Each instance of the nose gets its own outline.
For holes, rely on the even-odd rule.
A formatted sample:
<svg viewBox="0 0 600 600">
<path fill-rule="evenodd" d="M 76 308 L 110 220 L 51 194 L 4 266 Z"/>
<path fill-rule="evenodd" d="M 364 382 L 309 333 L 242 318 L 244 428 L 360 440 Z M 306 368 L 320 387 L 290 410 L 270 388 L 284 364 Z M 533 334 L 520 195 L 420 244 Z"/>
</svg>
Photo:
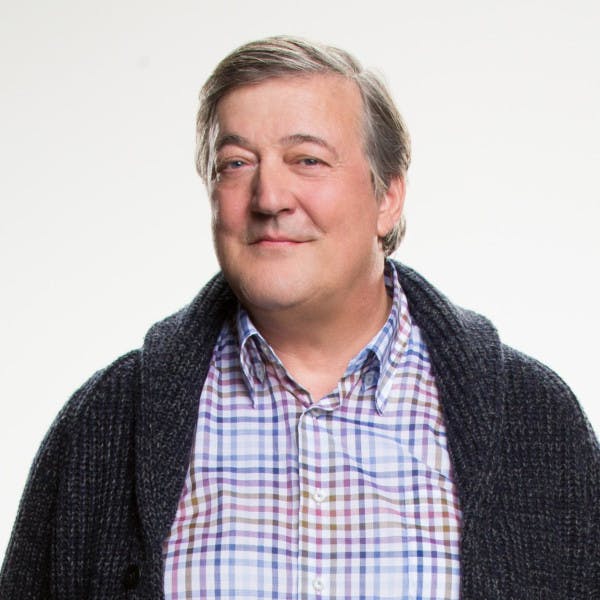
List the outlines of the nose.
<svg viewBox="0 0 600 600">
<path fill-rule="evenodd" d="M 252 209 L 257 213 L 272 216 L 277 215 L 283 212 L 289 212 L 293 210 L 295 203 L 290 181 L 284 165 L 280 165 L 274 162 L 262 161 L 256 170 L 253 182 L 252 197 Z"/>
</svg>

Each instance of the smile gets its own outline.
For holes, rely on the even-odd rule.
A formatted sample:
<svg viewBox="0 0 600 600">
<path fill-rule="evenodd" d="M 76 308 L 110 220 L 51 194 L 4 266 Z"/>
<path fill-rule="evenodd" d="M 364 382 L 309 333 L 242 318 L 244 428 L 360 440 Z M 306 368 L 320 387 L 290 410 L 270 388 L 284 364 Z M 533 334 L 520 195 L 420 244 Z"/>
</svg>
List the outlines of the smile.
<svg viewBox="0 0 600 600">
<path fill-rule="evenodd" d="M 264 238 L 258 240 L 251 245 L 267 248 L 272 247 L 272 248 L 289 247 L 298 245 L 304 243 L 303 241 L 299 241 L 287 239 L 278 239 Z"/>
</svg>

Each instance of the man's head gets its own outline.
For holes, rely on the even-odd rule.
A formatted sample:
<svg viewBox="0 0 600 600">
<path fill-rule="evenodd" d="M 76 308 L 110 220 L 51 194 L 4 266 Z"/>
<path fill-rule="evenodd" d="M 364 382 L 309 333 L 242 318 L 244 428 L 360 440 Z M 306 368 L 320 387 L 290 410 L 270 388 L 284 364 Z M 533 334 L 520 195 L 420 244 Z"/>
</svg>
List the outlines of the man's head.
<svg viewBox="0 0 600 600">
<path fill-rule="evenodd" d="M 199 114 L 199 170 L 209 190 L 212 207 L 215 249 L 222 271 L 234 292 L 258 323 L 330 322 L 340 315 L 368 314 L 387 303 L 383 275 L 384 257 L 395 247 L 395 240 L 385 247 L 401 219 L 405 188 L 404 175 L 408 160 L 406 134 L 394 136 L 381 125 L 385 119 L 402 124 L 391 102 L 375 103 L 377 111 L 368 118 L 363 90 L 355 79 L 361 71 L 354 61 L 341 51 L 316 47 L 300 41 L 277 38 L 244 46 L 220 64 L 203 89 L 203 99 Z M 403 159 L 394 161 L 379 147 L 381 142 Z M 370 91 L 380 89 L 366 77 Z"/>
<path fill-rule="evenodd" d="M 341 49 L 311 43 L 301 39 L 286 37 L 274 37 L 249 43 L 239 48 L 223 59 L 202 88 L 197 123 L 197 169 L 203 180 L 210 189 L 216 177 L 216 141 L 218 137 L 217 107 L 220 101 L 234 89 L 263 82 L 270 79 L 294 76 L 325 75 L 337 75 L 355 83 L 362 99 L 362 124 L 364 152 L 370 167 L 373 188 L 377 199 L 381 198 L 394 179 L 404 179 L 410 163 L 410 139 L 401 117 L 382 81 L 372 72 L 363 68 L 357 60 Z M 380 239 L 385 256 L 391 254 L 401 242 L 405 229 L 405 216 L 401 217 L 392 229 Z"/>
</svg>

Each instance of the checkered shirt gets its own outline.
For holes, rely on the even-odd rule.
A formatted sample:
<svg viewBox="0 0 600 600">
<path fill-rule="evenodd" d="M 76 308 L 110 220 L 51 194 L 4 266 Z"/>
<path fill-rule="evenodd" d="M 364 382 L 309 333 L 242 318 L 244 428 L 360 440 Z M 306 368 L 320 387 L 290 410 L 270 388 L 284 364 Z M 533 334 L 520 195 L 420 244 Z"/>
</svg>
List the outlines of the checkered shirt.
<svg viewBox="0 0 600 600">
<path fill-rule="evenodd" d="M 221 331 L 201 395 L 196 435 L 188 472 L 173 525 L 163 547 L 165 565 L 164 582 L 166 600 L 213 599 L 384 599 L 455 600 L 459 598 L 459 541 L 461 514 L 447 449 L 445 428 L 427 349 L 417 325 L 412 322 L 395 270 L 387 265 L 385 283 L 394 303 L 388 320 L 369 344 L 351 360 L 336 389 L 316 403 L 291 376 L 254 326 L 244 308 Z"/>
</svg>

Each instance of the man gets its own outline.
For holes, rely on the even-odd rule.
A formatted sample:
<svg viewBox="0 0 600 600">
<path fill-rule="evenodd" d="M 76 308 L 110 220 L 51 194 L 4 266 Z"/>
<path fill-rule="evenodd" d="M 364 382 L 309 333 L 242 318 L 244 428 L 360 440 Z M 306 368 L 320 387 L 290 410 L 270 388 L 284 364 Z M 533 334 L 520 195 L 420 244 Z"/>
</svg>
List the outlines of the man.
<svg viewBox="0 0 600 600">
<path fill-rule="evenodd" d="M 383 84 L 343 51 L 290 38 L 271 38 L 243 46 L 222 61 L 203 88 L 198 119 L 198 168 L 211 196 L 215 247 L 222 270 L 187 308 L 151 328 L 142 349 L 127 354 L 89 380 L 66 405 L 44 441 L 30 475 L 0 579 L 1 598 L 417 598 L 421 599 L 600 598 L 600 449 L 571 391 L 546 367 L 501 344 L 494 328 L 485 318 L 456 307 L 415 272 L 387 258 L 402 239 L 405 178 L 410 156 L 408 134 Z"/>
</svg>

